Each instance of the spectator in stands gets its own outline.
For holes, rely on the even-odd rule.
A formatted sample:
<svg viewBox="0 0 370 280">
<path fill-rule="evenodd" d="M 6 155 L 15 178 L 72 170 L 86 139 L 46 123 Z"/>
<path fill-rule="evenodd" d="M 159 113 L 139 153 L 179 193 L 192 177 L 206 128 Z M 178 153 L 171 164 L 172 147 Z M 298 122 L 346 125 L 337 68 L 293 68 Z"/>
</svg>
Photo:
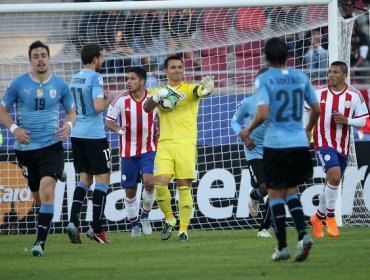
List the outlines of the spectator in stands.
<svg viewBox="0 0 370 280">
<path fill-rule="evenodd" d="M 367 59 L 369 50 L 367 35 L 362 32 L 359 27 L 357 22 L 355 21 L 353 26 L 352 33 L 351 42 L 351 46 L 350 63 L 351 67 L 362 68 L 366 67 L 370 67 L 370 63 Z M 365 71 L 358 71 L 354 72 L 355 76 L 366 76 L 370 75 L 368 70 L 363 70 Z M 351 17 L 347 17 L 345 18 L 349 18 Z"/>
<path fill-rule="evenodd" d="M 192 61 L 194 67 L 198 67 L 200 64 L 198 60 L 199 54 L 195 53 L 191 50 L 195 48 L 193 41 L 193 37 L 195 33 L 196 29 L 196 20 L 199 15 L 200 14 L 196 14 L 194 10 L 190 9 L 185 9 L 181 10 L 172 12 L 168 11 L 166 15 L 166 27 L 168 31 L 170 39 L 168 44 L 167 49 L 169 53 L 173 54 L 177 53 L 181 49 L 186 48 L 190 50 L 184 52 L 183 56 L 185 60 L 187 59 Z"/>
<path fill-rule="evenodd" d="M 326 73 L 328 66 L 328 52 L 321 44 L 322 36 L 320 27 L 311 31 L 311 45 L 308 49 L 304 57 L 305 65 L 309 70 L 311 79 L 324 78 L 326 77 Z"/>
<path fill-rule="evenodd" d="M 117 27 L 114 33 L 114 40 L 108 41 L 105 46 L 106 55 L 113 57 L 104 61 L 102 72 L 105 73 L 124 73 L 124 65 L 131 65 L 130 59 L 124 58 L 133 54 L 134 52 L 133 48 L 129 46 L 127 40 L 125 40 L 124 32 L 121 27 Z"/>
<path fill-rule="evenodd" d="M 166 47 L 161 37 L 161 24 L 158 17 L 150 12 L 146 11 L 131 12 L 126 21 L 124 28 L 129 40 L 132 40 L 132 46 L 135 52 L 139 55 L 132 59 L 132 65 L 140 65 L 144 67 L 146 71 L 150 72 L 151 71 L 163 70 L 163 64 L 166 57 Z"/>
</svg>

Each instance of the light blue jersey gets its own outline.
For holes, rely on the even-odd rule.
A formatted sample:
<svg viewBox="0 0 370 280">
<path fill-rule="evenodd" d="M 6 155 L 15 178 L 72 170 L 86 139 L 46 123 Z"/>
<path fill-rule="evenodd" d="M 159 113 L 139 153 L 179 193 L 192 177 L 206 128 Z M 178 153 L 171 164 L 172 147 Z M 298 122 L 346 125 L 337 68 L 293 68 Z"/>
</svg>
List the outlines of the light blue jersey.
<svg viewBox="0 0 370 280">
<path fill-rule="evenodd" d="M 257 78 L 255 84 L 256 91 L 258 98 L 258 105 L 269 105 L 269 118 L 265 121 L 266 127 L 265 132 L 264 147 L 273 148 L 309 147 L 309 143 L 304 129 L 303 120 L 303 116 L 304 100 L 310 105 L 318 103 L 315 92 L 307 76 L 302 72 L 292 68 L 282 69 L 272 67 Z"/>
<path fill-rule="evenodd" d="M 246 126 L 247 128 L 250 124 L 256 112 L 257 106 L 257 97 L 254 93 L 254 95 L 244 98 L 231 120 L 231 127 L 237 136 L 243 128 L 242 125 Z M 247 160 L 258 159 L 263 159 L 263 146 L 264 136 L 265 124 L 262 125 L 256 128 L 252 133 L 250 137 L 256 145 L 255 149 L 249 151 L 246 146 L 243 144 L 245 156 Z"/>
<path fill-rule="evenodd" d="M 103 81 L 101 76 L 97 72 L 87 69 L 83 69 L 73 76 L 70 87 L 76 106 L 77 119 L 76 124 L 71 133 L 71 137 L 90 139 L 101 139 L 106 137 L 103 118 L 103 114 L 95 112 L 94 103 L 95 99 L 104 97 Z"/>
<path fill-rule="evenodd" d="M 20 150 L 33 150 L 43 148 L 59 142 L 60 140 L 55 133 L 59 128 L 59 104 L 61 103 L 64 109 L 68 111 L 74 107 L 72 97 L 67 83 L 61 78 L 55 75 L 51 75 L 47 81 L 41 83 L 33 78 L 31 73 L 26 73 L 13 80 L 7 89 L 1 103 L 8 111 L 16 103 L 16 122 L 18 126 L 30 132 L 30 144 L 22 144 L 16 141 L 15 144 L 15 149 Z"/>
</svg>

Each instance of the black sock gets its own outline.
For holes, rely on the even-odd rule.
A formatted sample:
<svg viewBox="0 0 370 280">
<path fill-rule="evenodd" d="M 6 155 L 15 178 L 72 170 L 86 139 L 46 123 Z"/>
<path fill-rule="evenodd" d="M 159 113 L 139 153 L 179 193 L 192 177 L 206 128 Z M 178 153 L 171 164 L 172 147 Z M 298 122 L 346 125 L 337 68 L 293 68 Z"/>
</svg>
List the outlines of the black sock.
<svg viewBox="0 0 370 280">
<path fill-rule="evenodd" d="M 79 226 L 79 222 L 80 218 L 81 210 L 87 191 L 87 187 L 84 183 L 80 182 L 79 182 L 76 187 L 74 192 L 70 220 L 77 228 Z"/>
<path fill-rule="evenodd" d="M 262 221 L 260 225 L 259 230 L 260 231 L 264 229 L 266 229 L 266 230 L 270 227 L 271 223 L 271 212 L 269 208 L 269 200 L 268 198 L 265 204 L 265 209 L 263 213 Z"/>
<path fill-rule="evenodd" d="M 42 246 L 43 250 L 44 249 L 45 243 L 49 232 L 54 211 L 54 205 L 46 204 L 42 204 L 40 208 L 40 211 L 38 216 L 37 229 L 37 236 L 35 244 L 37 243 Z"/>
<path fill-rule="evenodd" d="M 107 191 L 106 193 L 107 187 L 105 187 L 105 191 L 104 191 L 102 186 L 106 186 L 101 184 L 96 184 L 93 196 L 93 201 L 92 199 L 93 205 L 93 218 L 92 227 L 95 233 L 100 233 L 103 231 L 102 224 L 102 218 L 104 213 Z"/>
<path fill-rule="evenodd" d="M 277 237 L 278 241 L 278 250 L 282 250 L 283 248 L 287 247 L 286 236 L 285 219 L 286 221 L 285 211 L 284 200 L 280 198 L 276 199 L 271 199 L 270 202 L 270 209 L 273 223 L 276 237 Z"/>
<path fill-rule="evenodd" d="M 260 193 L 259 189 L 256 188 L 254 189 L 250 192 L 250 197 L 254 200 L 260 200 L 258 199 L 263 198 Z"/>
<path fill-rule="evenodd" d="M 298 233 L 298 240 L 302 240 L 303 236 L 307 234 L 306 229 L 304 218 L 304 215 L 301 202 L 300 203 L 299 195 L 297 194 L 291 194 L 286 197 L 286 201 L 297 231 Z"/>
</svg>

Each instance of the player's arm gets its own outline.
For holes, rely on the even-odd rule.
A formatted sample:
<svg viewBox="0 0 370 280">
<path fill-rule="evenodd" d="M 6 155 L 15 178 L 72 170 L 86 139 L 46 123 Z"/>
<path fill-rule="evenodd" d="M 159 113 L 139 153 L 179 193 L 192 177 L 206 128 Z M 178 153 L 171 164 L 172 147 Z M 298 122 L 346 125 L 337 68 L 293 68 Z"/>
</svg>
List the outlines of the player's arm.
<svg viewBox="0 0 370 280">
<path fill-rule="evenodd" d="M 27 144 L 30 143 L 29 131 L 18 126 L 13 120 L 8 112 L 8 108 L 12 106 L 13 106 L 14 102 L 17 97 L 17 93 L 16 84 L 14 81 L 8 88 L 5 93 L 3 99 L 0 104 L 0 122 L 2 122 L 10 131 L 14 136 L 15 140 L 23 144 Z"/>
<path fill-rule="evenodd" d="M 333 119 L 336 124 L 348 125 L 353 127 L 360 128 L 364 127 L 366 123 L 366 119 L 367 117 L 368 119 L 369 115 L 366 105 L 364 101 L 360 95 L 358 95 L 354 103 L 355 108 L 354 109 L 354 118 L 348 118 L 338 112 L 333 112 L 332 115 Z"/>
<path fill-rule="evenodd" d="M 151 112 L 157 107 L 158 103 L 168 96 L 170 94 L 171 94 L 173 90 L 173 94 L 177 94 L 172 88 L 170 92 L 166 87 L 164 88 L 158 89 L 158 88 L 153 90 L 151 94 L 152 96 L 146 100 L 143 106 L 143 108 L 146 113 L 150 113 Z"/>
<path fill-rule="evenodd" d="M 211 94 L 214 89 L 214 77 L 212 76 L 206 76 L 201 80 L 200 84 L 195 87 L 193 91 L 193 96 L 195 96 L 197 98 L 203 98 Z"/>
<path fill-rule="evenodd" d="M 240 104 L 240 105 L 235 112 L 232 118 L 230 123 L 231 127 L 236 135 L 240 135 L 239 134 L 242 129 L 242 126 L 244 118 L 248 115 L 247 112 L 247 103 L 245 98 Z"/>
<path fill-rule="evenodd" d="M 63 125 L 62 126 L 56 133 L 56 134 L 60 140 L 64 140 L 68 138 L 76 122 L 76 112 L 74 107 L 65 110 L 66 119 L 63 121 Z"/>
<path fill-rule="evenodd" d="M 101 113 L 102 112 L 108 107 L 112 100 L 112 95 L 108 92 L 104 92 L 104 96 L 94 99 L 94 108 L 97 113 Z"/>
<path fill-rule="evenodd" d="M 310 142 L 312 135 L 312 130 L 316 124 L 319 118 L 321 111 L 319 104 L 320 103 L 310 104 L 310 111 L 307 124 L 306 123 L 306 128 L 305 128 L 307 136 Z"/>
</svg>

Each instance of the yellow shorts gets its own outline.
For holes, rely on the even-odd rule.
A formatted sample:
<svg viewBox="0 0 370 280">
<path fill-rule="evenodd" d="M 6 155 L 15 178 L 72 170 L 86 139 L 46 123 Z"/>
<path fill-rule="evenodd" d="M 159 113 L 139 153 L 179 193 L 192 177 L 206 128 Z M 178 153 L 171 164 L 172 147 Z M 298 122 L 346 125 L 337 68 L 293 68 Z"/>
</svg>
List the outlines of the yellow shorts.
<svg viewBox="0 0 370 280">
<path fill-rule="evenodd" d="M 154 176 L 165 175 L 171 175 L 173 179 L 196 179 L 196 155 L 197 157 L 196 145 L 192 144 L 180 144 L 176 143 L 176 144 L 166 142 L 158 143 L 158 146 L 154 164 Z"/>
</svg>

